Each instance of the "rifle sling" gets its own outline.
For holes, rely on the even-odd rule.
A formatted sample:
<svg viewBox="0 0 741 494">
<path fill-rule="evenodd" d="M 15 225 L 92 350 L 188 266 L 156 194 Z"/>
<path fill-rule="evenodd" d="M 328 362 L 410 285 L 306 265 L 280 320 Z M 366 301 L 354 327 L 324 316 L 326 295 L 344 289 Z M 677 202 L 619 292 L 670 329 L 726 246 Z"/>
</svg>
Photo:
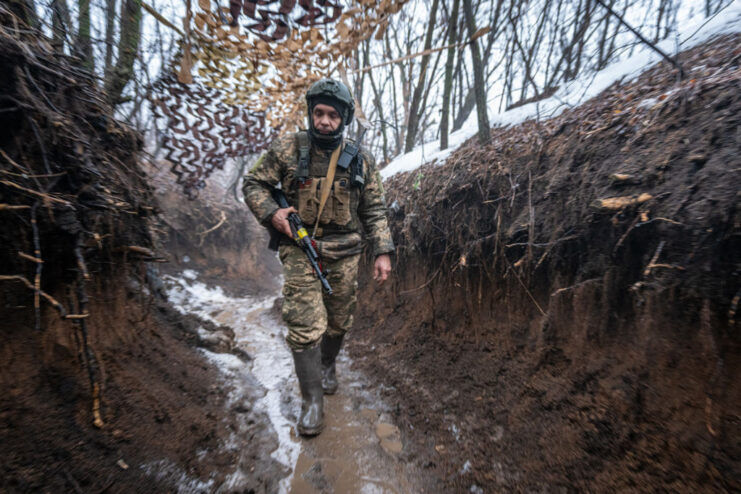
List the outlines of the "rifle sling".
<svg viewBox="0 0 741 494">
<path fill-rule="evenodd" d="M 334 178 L 336 171 L 338 160 L 343 147 L 341 143 L 333 152 L 331 156 L 327 175 L 322 183 L 320 203 L 315 225 L 312 234 L 312 238 L 314 238 L 316 234 L 320 218 L 334 182 Z"/>
</svg>

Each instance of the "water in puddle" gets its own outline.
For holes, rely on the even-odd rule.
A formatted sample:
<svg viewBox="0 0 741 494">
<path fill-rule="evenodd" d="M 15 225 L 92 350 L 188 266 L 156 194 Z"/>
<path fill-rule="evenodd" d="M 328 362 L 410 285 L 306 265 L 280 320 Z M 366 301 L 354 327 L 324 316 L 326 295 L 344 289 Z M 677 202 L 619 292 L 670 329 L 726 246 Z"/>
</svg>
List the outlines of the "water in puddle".
<svg viewBox="0 0 741 494">
<path fill-rule="evenodd" d="M 325 430 L 317 437 L 305 440 L 295 468 L 290 492 L 295 494 L 340 493 L 392 493 L 397 494 L 418 492 L 411 480 L 416 476 L 399 457 L 403 447 L 399 429 L 389 421 L 385 407 L 364 384 L 363 376 L 351 370 L 347 358 L 341 358 L 338 362 L 338 375 L 340 386 L 337 394 L 325 397 Z"/>
<path fill-rule="evenodd" d="M 234 330 L 236 343 L 254 359 L 249 363 L 204 351 L 205 355 L 223 371 L 224 385 L 230 397 L 226 406 L 234 406 L 234 402 L 245 398 L 239 394 L 239 383 L 247 369 L 266 391 L 255 405 L 266 413 L 278 437 L 278 447 L 270 455 L 292 472 L 280 482 L 279 492 L 297 494 L 363 493 L 395 494 L 420 492 L 413 480 L 418 477 L 412 466 L 399 459 L 403 449 L 400 430 L 391 422 L 387 406 L 380 400 L 363 375 L 350 369 L 350 363 L 343 351 L 338 359 L 338 378 L 340 386 L 337 394 L 325 397 L 325 428 L 321 435 L 309 439 L 297 437 L 295 424 L 300 408 L 300 396 L 290 351 L 284 341 L 285 327 L 271 311 L 275 296 L 260 298 L 231 298 L 218 288 L 209 288 L 197 281 L 197 273 L 189 270 L 180 277 L 170 277 L 168 296 L 182 311 L 194 313 L 200 317 L 229 326 Z M 250 475 L 237 467 L 226 487 L 228 493 L 239 488 L 239 480 Z M 230 442 L 239 443 L 239 430 Z"/>
</svg>

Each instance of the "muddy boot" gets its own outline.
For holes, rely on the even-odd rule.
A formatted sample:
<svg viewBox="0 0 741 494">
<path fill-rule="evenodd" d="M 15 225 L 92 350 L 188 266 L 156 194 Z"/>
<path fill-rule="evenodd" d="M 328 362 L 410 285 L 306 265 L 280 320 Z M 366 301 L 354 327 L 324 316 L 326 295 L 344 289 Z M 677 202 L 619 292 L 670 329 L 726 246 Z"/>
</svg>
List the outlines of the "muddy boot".
<svg viewBox="0 0 741 494">
<path fill-rule="evenodd" d="M 321 344 L 322 382 L 322 386 L 325 394 L 333 395 L 337 390 L 338 384 L 336 376 L 336 359 L 341 347 L 343 339 L 343 335 L 337 336 L 331 336 L 325 333 L 322 339 Z"/>
<path fill-rule="evenodd" d="M 321 350 L 319 345 L 300 351 L 293 351 L 296 374 L 299 380 L 302 398 L 302 404 L 300 416 L 298 422 L 298 431 L 300 435 L 311 436 L 319 434 L 323 427 L 323 396 L 321 366 Z"/>
</svg>

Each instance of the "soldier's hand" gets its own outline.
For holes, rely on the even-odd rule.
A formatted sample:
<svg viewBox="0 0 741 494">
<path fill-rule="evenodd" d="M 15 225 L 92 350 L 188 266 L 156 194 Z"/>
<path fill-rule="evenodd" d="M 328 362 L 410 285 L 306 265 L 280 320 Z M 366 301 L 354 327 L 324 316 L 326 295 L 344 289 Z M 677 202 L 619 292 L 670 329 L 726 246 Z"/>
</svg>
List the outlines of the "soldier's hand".
<svg viewBox="0 0 741 494">
<path fill-rule="evenodd" d="M 275 229 L 293 239 L 293 235 L 290 228 L 290 225 L 287 218 L 290 213 L 299 213 L 294 207 L 290 207 L 277 210 L 273 215 L 271 219 L 271 223 Z"/>
<path fill-rule="evenodd" d="M 387 279 L 391 272 L 391 260 L 389 254 L 382 254 L 377 257 L 374 264 L 374 279 L 379 285 L 383 283 Z"/>
</svg>

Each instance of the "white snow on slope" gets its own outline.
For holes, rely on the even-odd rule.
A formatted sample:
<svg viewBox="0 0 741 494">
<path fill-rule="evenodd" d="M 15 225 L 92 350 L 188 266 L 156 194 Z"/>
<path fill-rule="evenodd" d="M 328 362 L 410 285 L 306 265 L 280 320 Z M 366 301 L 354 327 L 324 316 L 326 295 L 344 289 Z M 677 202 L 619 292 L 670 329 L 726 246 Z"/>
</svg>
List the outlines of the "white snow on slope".
<svg viewBox="0 0 741 494">
<path fill-rule="evenodd" d="M 597 95 L 614 82 L 622 78 L 629 80 L 636 77 L 652 65 L 661 60 L 660 55 L 648 47 L 644 45 L 630 57 L 612 64 L 601 71 L 584 75 L 567 85 L 563 85 L 552 97 L 498 114 L 496 108 L 498 104 L 495 98 L 489 100 L 488 113 L 491 127 L 516 125 L 532 118 L 550 118 L 556 116 L 566 109 L 574 107 Z M 440 152 L 439 140 L 428 142 L 393 160 L 380 172 L 384 180 L 397 173 L 415 170 L 422 165 L 436 160 L 438 164 L 443 164 L 449 155 L 459 146 L 477 132 L 477 118 L 475 110 L 460 129 L 449 136 L 449 148 Z M 680 24 L 680 29 L 678 35 L 680 51 L 684 51 L 702 43 L 717 35 L 741 32 L 741 0 L 737 0 L 715 16 L 709 19 L 698 16 Z M 667 39 L 657 44 L 662 51 L 673 55 L 677 52 L 676 39 Z"/>
</svg>

